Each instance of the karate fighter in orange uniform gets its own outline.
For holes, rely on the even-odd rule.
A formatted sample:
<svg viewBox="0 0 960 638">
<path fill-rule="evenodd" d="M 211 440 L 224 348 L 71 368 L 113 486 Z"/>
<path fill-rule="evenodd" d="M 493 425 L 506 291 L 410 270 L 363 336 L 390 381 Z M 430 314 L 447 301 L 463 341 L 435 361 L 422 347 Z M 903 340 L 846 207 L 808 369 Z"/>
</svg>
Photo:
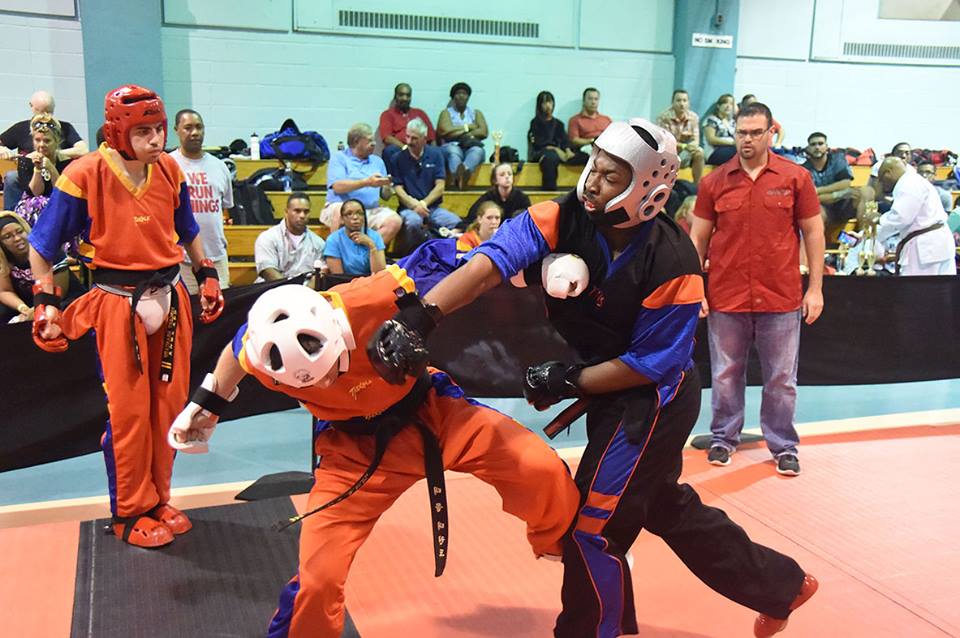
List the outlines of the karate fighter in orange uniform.
<svg viewBox="0 0 960 638">
<path fill-rule="evenodd" d="M 188 398 L 192 321 L 189 295 L 179 277 L 180 243 L 185 247 L 201 281 L 201 321 L 212 322 L 224 309 L 216 270 L 204 254 L 182 172 L 174 160 L 163 153 L 168 123 L 161 98 L 148 89 L 128 84 L 108 93 L 105 99 L 105 145 L 69 164 L 57 182 L 49 203 L 30 236 L 30 263 L 36 277 L 33 340 L 45 351 L 60 352 L 91 329 L 95 331 L 109 418 L 102 440 L 109 485 L 114 535 L 140 547 L 160 547 L 192 527 L 185 514 L 168 504 L 174 452 L 166 443 L 167 429 Z M 51 260 L 64 242 L 80 235 L 80 255 L 92 272 L 93 288 L 60 315 L 58 305 L 60 292 L 51 281 Z"/>
<path fill-rule="evenodd" d="M 286 285 L 269 290 L 256 301 L 233 343 L 225 348 L 215 368 L 170 429 L 170 445 L 189 451 L 204 451 L 222 408 L 237 395 L 237 383 L 250 373 L 266 387 L 294 397 L 321 421 L 315 433 L 315 451 L 321 458 L 301 531 L 299 572 L 285 587 L 269 630 L 269 637 L 339 638 L 344 624 L 344 585 L 355 554 L 381 516 L 407 488 L 426 476 L 432 503 L 434 550 L 438 576 L 446 559 L 448 534 L 443 469 L 467 472 L 494 486 L 502 497 L 503 509 L 527 522 L 527 538 L 536 556 L 560 553 L 560 541 L 578 508 L 579 495 L 564 463 L 548 445 L 513 419 L 468 399 L 446 373 L 433 369 L 400 385 L 387 384 L 373 368 L 363 348 L 379 325 L 401 308 L 411 309 L 422 320 L 429 321 L 414 291 L 414 283 L 400 267 L 390 266 L 386 270 L 319 293 L 302 286 Z"/>
</svg>

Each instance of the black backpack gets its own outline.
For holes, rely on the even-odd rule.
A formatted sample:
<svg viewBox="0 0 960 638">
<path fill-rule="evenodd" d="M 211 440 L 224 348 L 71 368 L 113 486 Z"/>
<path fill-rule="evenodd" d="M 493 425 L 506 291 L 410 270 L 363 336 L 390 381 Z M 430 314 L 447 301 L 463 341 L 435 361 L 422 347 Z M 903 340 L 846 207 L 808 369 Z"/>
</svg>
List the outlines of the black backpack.
<svg viewBox="0 0 960 638">
<path fill-rule="evenodd" d="M 233 182 L 234 206 L 231 210 L 230 215 L 235 225 L 274 225 L 276 221 L 272 206 L 262 187 L 253 180 L 254 174 L 251 178 Z"/>
</svg>

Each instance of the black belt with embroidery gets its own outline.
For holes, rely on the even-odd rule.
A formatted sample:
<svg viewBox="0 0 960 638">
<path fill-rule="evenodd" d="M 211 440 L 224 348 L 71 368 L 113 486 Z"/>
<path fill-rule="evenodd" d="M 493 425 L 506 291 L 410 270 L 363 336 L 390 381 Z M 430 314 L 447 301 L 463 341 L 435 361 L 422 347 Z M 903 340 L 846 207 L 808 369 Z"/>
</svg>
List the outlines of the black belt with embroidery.
<svg viewBox="0 0 960 638">
<path fill-rule="evenodd" d="M 93 283 L 108 286 L 121 287 L 133 287 L 131 295 L 130 331 L 136 367 L 139 373 L 143 374 L 142 358 L 138 341 L 136 337 L 136 308 L 141 297 L 150 288 L 169 287 L 172 294 L 166 329 L 164 335 L 159 376 L 161 381 L 168 382 L 172 381 L 176 331 L 179 318 L 179 298 L 176 283 L 179 272 L 179 264 L 162 269 L 149 271 L 126 270 L 99 268 L 91 270 Z"/>
<path fill-rule="evenodd" d="M 343 501 L 363 487 L 379 466 L 390 440 L 404 427 L 409 424 L 414 425 L 420 433 L 424 443 L 424 467 L 431 507 L 435 564 L 435 576 L 439 577 L 443 573 L 448 553 L 449 529 L 442 454 L 438 440 L 431 430 L 416 416 L 416 412 L 423 403 L 432 385 L 429 373 L 424 373 L 417 381 L 408 394 L 385 412 L 370 419 L 360 418 L 330 422 L 335 429 L 354 435 L 371 435 L 375 437 L 375 449 L 373 458 L 367 468 L 352 486 L 339 495 L 320 506 L 298 516 L 293 517 L 274 526 L 278 531 L 287 528 L 309 516 Z"/>
</svg>

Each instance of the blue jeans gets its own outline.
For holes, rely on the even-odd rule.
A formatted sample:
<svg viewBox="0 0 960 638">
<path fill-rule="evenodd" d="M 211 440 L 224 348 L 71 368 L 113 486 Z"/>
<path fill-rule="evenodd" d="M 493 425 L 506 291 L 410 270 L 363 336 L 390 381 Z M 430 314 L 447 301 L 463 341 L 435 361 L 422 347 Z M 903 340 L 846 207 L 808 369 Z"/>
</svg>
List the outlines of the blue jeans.
<svg viewBox="0 0 960 638">
<path fill-rule="evenodd" d="M 738 446 L 744 422 L 745 393 L 748 353 L 752 344 L 756 345 L 761 366 L 763 387 L 760 416 L 761 429 L 770 451 L 776 457 L 786 454 L 796 454 L 799 437 L 794 425 L 801 316 L 799 310 L 785 313 L 731 313 L 711 311 L 708 317 L 708 327 L 712 380 L 712 446 L 720 446 L 732 451 Z"/>
<path fill-rule="evenodd" d="M 3 190 L 4 210 L 8 210 L 12 211 L 21 198 L 24 191 L 23 187 L 19 183 L 17 170 L 13 170 L 4 174 L 3 179 Z"/>
<path fill-rule="evenodd" d="M 438 207 L 432 209 L 427 219 L 432 226 L 437 227 L 455 228 L 460 223 L 461 219 L 458 215 L 442 208 Z M 417 227 L 423 226 L 424 218 L 414 211 L 410 209 L 404 209 L 399 211 L 399 213 L 403 219 L 406 226 Z"/>
<path fill-rule="evenodd" d="M 443 144 L 441 148 L 446 159 L 447 173 L 452 175 L 456 173 L 459 166 L 463 164 L 467 173 L 470 174 L 483 162 L 485 153 L 483 146 L 476 146 L 463 150 L 458 142 L 449 142 Z"/>
</svg>

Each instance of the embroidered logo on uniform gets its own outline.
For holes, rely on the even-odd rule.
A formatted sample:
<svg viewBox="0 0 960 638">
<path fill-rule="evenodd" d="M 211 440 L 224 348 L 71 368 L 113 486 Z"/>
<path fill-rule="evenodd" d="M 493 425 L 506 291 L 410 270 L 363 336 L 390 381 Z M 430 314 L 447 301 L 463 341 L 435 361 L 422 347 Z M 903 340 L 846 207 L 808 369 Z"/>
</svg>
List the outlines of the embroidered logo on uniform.
<svg viewBox="0 0 960 638">
<path fill-rule="evenodd" d="M 784 197 L 788 196 L 792 193 L 791 189 L 787 188 L 773 188 L 767 190 L 767 196 L 776 197 Z"/>
<path fill-rule="evenodd" d="M 142 215 L 138 216 L 134 216 L 133 219 L 136 223 L 140 224 L 141 223 L 145 223 L 150 221 L 151 217 L 150 215 Z"/>
<path fill-rule="evenodd" d="M 372 380 L 364 380 L 348 390 L 354 400 L 357 400 L 357 395 L 364 389 L 372 384 Z"/>
</svg>

